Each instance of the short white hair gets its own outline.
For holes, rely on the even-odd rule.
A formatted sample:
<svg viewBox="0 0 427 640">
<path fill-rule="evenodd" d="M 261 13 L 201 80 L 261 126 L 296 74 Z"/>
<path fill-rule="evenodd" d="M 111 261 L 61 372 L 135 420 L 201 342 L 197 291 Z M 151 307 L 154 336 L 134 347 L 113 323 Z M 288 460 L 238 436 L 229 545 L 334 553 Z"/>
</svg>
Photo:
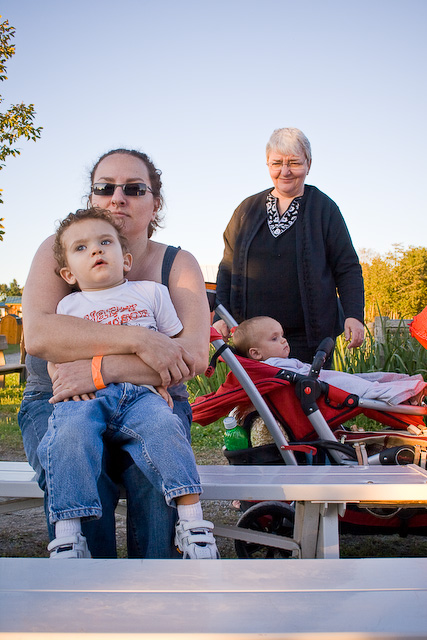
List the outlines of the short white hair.
<svg viewBox="0 0 427 640">
<path fill-rule="evenodd" d="M 273 132 L 266 146 L 266 155 L 268 160 L 270 153 L 275 151 L 284 155 L 298 155 L 303 154 L 307 160 L 308 164 L 310 165 L 312 159 L 310 142 L 309 141 L 302 131 L 296 128 L 281 128 L 273 131 Z"/>
</svg>

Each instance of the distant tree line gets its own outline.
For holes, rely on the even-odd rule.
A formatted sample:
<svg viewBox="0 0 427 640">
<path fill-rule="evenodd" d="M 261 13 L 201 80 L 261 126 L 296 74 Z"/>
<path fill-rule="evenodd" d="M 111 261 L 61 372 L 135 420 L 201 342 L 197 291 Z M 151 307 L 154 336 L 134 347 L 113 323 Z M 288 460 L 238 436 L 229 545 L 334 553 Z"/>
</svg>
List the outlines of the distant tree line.
<svg viewBox="0 0 427 640">
<path fill-rule="evenodd" d="M 0 299 L 3 299 L 8 296 L 22 296 L 22 287 L 20 287 L 16 279 L 13 279 L 9 285 L 5 284 L 0 284 Z"/>
<path fill-rule="evenodd" d="M 427 248 L 421 246 L 404 249 L 402 245 L 396 243 L 391 251 L 384 255 L 375 254 L 371 251 L 362 251 L 360 257 L 364 278 L 366 303 L 365 312 L 365 320 L 369 322 L 379 315 L 394 318 L 412 318 L 427 306 Z"/>
</svg>

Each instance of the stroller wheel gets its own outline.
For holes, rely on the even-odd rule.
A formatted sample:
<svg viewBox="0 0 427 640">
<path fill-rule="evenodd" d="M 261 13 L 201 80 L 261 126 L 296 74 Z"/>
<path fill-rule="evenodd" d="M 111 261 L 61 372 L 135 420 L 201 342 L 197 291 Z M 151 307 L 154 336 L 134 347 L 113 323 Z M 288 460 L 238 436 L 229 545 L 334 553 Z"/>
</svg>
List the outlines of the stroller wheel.
<svg viewBox="0 0 427 640">
<path fill-rule="evenodd" d="M 280 536 L 292 537 L 293 532 L 294 514 L 294 510 L 289 504 L 276 501 L 264 501 L 256 504 L 252 506 L 242 515 L 237 524 L 238 527 L 249 529 L 266 533 L 271 533 Z M 270 559 L 275 558 L 289 558 L 291 555 L 291 551 L 272 547 L 261 544 L 245 542 L 240 540 L 235 540 L 235 550 L 239 558 L 249 558 L 253 559 L 262 558 Z"/>
</svg>

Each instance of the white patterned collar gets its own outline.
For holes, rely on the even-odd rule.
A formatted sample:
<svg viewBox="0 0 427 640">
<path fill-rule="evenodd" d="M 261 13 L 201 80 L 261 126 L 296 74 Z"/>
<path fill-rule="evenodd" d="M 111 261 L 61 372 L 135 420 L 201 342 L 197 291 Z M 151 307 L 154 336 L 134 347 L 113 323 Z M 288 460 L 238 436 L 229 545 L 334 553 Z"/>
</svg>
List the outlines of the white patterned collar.
<svg viewBox="0 0 427 640">
<path fill-rule="evenodd" d="M 267 221 L 269 229 L 273 237 L 278 237 L 293 225 L 297 218 L 302 196 L 299 196 L 293 199 L 285 212 L 281 216 L 277 208 L 277 198 L 270 192 L 267 196 L 266 204 L 267 216 Z"/>
</svg>

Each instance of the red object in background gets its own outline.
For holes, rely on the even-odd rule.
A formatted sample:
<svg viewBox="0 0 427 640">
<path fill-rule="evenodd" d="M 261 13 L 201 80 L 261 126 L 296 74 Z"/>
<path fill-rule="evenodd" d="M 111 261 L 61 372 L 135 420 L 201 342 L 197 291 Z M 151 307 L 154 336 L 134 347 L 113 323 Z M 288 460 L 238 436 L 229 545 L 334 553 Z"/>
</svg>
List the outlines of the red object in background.
<svg viewBox="0 0 427 640">
<path fill-rule="evenodd" d="M 414 317 L 413 321 L 409 325 L 411 336 L 417 339 L 423 347 L 427 349 L 427 306 L 421 313 Z"/>
<path fill-rule="evenodd" d="M 209 282 L 205 282 L 205 286 L 208 300 L 210 308 L 210 321 L 211 325 L 213 323 L 215 303 L 216 291 L 216 283 Z"/>
</svg>

